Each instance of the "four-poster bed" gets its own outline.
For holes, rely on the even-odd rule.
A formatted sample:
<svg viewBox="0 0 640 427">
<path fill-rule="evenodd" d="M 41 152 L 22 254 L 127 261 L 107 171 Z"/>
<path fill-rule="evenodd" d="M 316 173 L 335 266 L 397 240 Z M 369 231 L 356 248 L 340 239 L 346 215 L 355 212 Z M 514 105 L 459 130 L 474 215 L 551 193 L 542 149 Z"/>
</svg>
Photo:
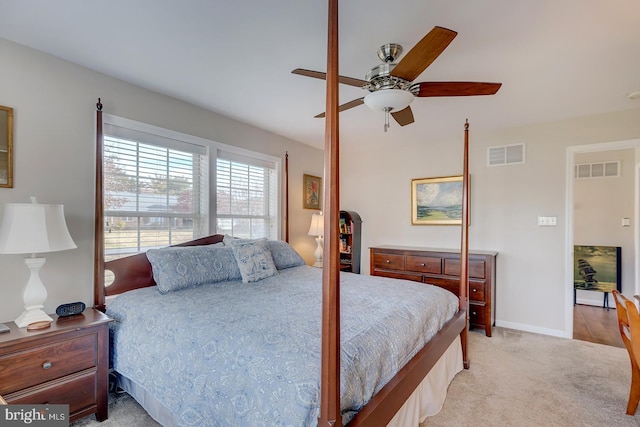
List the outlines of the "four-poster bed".
<svg viewBox="0 0 640 427">
<path fill-rule="evenodd" d="M 319 405 L 311 399 L 311 406 L 319 406 L 317 422 L 319 426 L 342 426 L 344 416 L 349 426 L 405 426 L 410 413 L 418 412 L 420 421 L 424 416 L 423 406 L 428 406 L 429 397 L 424 397 L 431 391 L 433 382 L 439 383 L 435 388 L 445 392 L 451 378 L 464 366 L 468 368 L 467 347 L 467 291 L 468 269 L 467 265 L 468 243 L 467 239 L 468 209 L 468 123 L 465 127 L 463 194 L 461 252 L 461 280 L 458 298 L 453 301 L 454 309 L 439 320 L 440 324 L 414 351 L 409 351 L 406 363 L 399 364 L 389 380 L 374 386 L 375 390 L 356 410 L 350 409 L 347 417 L 341 403 L 345 383 L 341 381 L 341 374 L 350 373 L 342 370 L 346 352 L 350 351 L 350 347 L 343 347 L 352 345 L 353 329 L 366 328 L 353 323 L 353 317 L 362 313 L 357 310 L 367 311 L 358 307 L 342 305 L 340 283 L 341 279 L 350 285 L 341 292 L 347 301 L 356 301 L 351 288 L 359 285 L 351 279 L 357 277 L 356 281 L 373 280 L 375 284 L 366 284 L 383 292 L 391 286 L 400 293 L 402 287 L 410 290 L 416 298 L 424 292 L 434 292 L 445 301 L 454 295 L 435 287 L 422 284 L 409 284 L 399 280 L 356 275 L 345 279 L 345 273 L 340 274 L 338 225 L 339 217 L 339 137 L 338 114 L 338 73 L 337 0 L 329 0 L 329 25 L 328 38 L 326 132 L 324 159 L 325 166 L 324 177 L 325 230 L 330 230 L 325 236 L 325 250 L 328 255 L 324 257 L 322 270 L 296 264 L 291 268 L 277 269 L 282 280 L 299 270 L 305 275 L 314 275 L 321 283 L 321 318 L 317 321 L 320 327 L 319 376 L 310 383 L 319 384 L 318 397 Z M 108 309 L 104 298 L 117 295 L 137 295 L 151 306 L 156 304 L 173 308 L 179 291 L 161 294 L 153 288 L 158 285 L 159 273 L 144 253 L 112 261 L 105 262 L 103 244 L 104 230 L 102 174 L 102 122 L 101 115 L 102 105 L 98 102 L 96 182 L 95 290 L 94 294 L 95 306 L 103 310 Z M 126 320 L 135 315 L 123 311 L 128 302 L 119 296 L 114 303 L 112 314 L 117 317 L 114 323 L 112 350 L 115 362 L 128 366 L 131 361 L 124 360 L 124 356 L 141 336 L 125 338 Z M 214 235 L 179 245 L 183 249 L 197 247 L 216 249 L 220 245 L 224 248 L 224 235 Z M 169 396 L 168 400 L 179 399 L 169 387 L 154 383 L 155 390 L 143 390 L 145 398 L 152 400 L 159 396 Z M 204 332 L 175 329 L 173 336 L 159 335 L 167 342 L 156 342 L 155 346 L 164 347 L 169 341 L 178 340 L 183 336 L 198 336 Z M 204 393 L 220 394 L 220 391 L 211 391 L 212 384 L 204 384 L 200 375 L 182 380 Z M 257 404 L 245 395 L 242 399 L 232 400 L 236 414 L 242 407 L 246 412 L 249 405 Z M 161 358 L 156 364 L 168 371 L 180 370 L 174 365 L 188 362 L 169 362 Z M 258 292 L 263 288 L 274 289 L 279 286 L 273 276 L 263 280 L 264 287 L 251 288 Z M 104 287 L 104 269 L 114 272 L 115 280 L 111 285 Z M 147 338 L 157 331 L 155 320 L 152 327 L 142 319 L 141 328 L 147 327 Z M 378 344 L 367 345 L 365 341 L 359 345 L 368 353 L 376 353 Z M 229 380 L 226 370 L 216 381 L 240 382 L 237 378 Z M 269 412 L 285 412 L 294 410 L 284 406 L 269 410 Z M 443 306 L 452 304 L 450 298 L 448 303 L 436 304 L 435 311 L 444 311 Z M 195 301 L 206 298 L 201 294 L 192 297 L 186 294 L 180 294 Z M 238 293 L 241 286 L 229 286 L 224 282 L 219 287 L 227 287 Z M 120 336 L 123 341 L 129 340 L 129 347 L 118 347 Z M 134 393 L 145 385 L 128 384 Z M 137 357 L 156 357 L 143 350 Z M 437 412 L 445 397 L 441 396 L 436 408 L 429 410 Z M 347 382 L 359 380 L 357 372 L 355 377 L 347 377 Z M 372 312 L 381 311 L 384 305 L 376 305 Z M 422 310 L 413 308 L 407 318 Z M 384 321 L 367 319 L 366 322 L 389 323 Z M 198 351 L 191 350 L 185 357 L 189 358 Z M 233 293 L 239 304 L 246 296 L 239 297 Z M 203 292 L 199 287 L 185 291 Z M 212 345 L 218 353 L 221 344 Z M 388 281 L 386 285 L 380 286 L 379 280 Z M 279 381 L 292 382 L 276 375 Z M 220 320 L 211 320 L 212 330 L 214 325 Z M 123 374 L 123 381 L 133 382 Z M 417 323 L 426 324 L 428 320 L 422 319 Z M 239 366 L 239 362 L 228 369 L 232 370 Z M 250 358 L 251 354 L 245 354 L 241 359 Z M 160 296 L 152 301 L 152 293 Z M 209 354 L 205 345 L 202 353 Z M 151 374 L 143 373 L 142 377 L 146 378 Z M 139 367 L 132 370 L 143 370 L 147 368 Z M 388 336 L 394 338 L 402 332 Z M 287 321 L 279 318 L 273 322 Z M 383 355 L 381 360 L 386 360 L 387 356 Z M 307 420 L 305 425 L 314 423 Z M 176 418 L 177 414 L 168 414 Z M 288 224 L 286 228 L 288 241 Z M 288 212 L 285 219 L 288 223 Z M 237 274 L 235 280 L 239 283 Z M 276 309 L 268 312 L 280 311 Z"/>
</svg>

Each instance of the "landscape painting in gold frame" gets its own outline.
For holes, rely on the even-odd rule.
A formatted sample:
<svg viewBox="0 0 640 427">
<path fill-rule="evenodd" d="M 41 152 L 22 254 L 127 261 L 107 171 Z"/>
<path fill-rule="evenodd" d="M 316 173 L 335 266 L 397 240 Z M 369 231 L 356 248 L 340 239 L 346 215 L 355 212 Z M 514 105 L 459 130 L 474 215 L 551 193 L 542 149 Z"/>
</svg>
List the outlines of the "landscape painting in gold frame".
<svg viewBox="0 0 640 427">
<path fill-rule="evenodd" d="M 462 222 L 462 202 L 463 176 L 456 176 L 413 179 L 411 182 L 411 205 L 412 225 L 460 225 Z"/>
</svg>

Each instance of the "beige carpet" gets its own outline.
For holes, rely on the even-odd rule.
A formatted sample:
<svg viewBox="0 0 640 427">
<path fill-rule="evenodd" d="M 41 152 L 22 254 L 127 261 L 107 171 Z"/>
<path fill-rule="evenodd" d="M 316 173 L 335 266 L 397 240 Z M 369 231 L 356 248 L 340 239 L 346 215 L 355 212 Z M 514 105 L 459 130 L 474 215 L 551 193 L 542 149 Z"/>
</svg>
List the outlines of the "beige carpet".
<svg viewBox="0 0 640 427">
<path fill-rule="evenodd" d="M 640 409 L 634 417 L 625 415 L 630 382 L 630 363 L 625 349 L 504 329 L 495 327 L 493 337 L 487 339 L 481 331 L 470 332 L 471 368 L 458 374 L 449 387 L 448 396 L 441 412 L 423 423 L 421 427 L 452 426 L 530 427 L 573 426 L 640 426 Z M 109 420 L 98 424 L 91 416 L 73 423 L 72 427 L 119 427 L 124 426 L 151 427 L 157 425 L 132 398 L 125 394 L 110 395 Z"/>
<path fill-rule="evenodd" d="M 520 427 L 557 426 L 640 426 L 640 409 L 635 417 L 625 415 L 631 376 L 630 363 L 626 349 L 499 328 L 495 328 L 491 338 L 486 338 L 481 332 L 471 331 L 469 340 L 471 368 L 458 374 L 451 383 L 446 401 L 440 413 L 423 423 L 421 427 L 450 426 L 516 426 Z"/>
</svg>

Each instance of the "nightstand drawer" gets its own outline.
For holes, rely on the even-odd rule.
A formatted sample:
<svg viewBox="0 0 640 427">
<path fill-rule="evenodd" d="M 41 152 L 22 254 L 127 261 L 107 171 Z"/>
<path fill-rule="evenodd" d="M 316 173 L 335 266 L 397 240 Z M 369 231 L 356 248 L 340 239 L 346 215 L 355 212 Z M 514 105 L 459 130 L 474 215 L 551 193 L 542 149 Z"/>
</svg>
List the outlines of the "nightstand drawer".
<svg viewBox="0 0 640 427">
<path fill-rule="evenodd" d="M 405 259 L 403 255 L 390 254 L 384 253 L 375 253 L 373 259 L 374 268 L 384 269 L 405 270 Z"/>
<path fill-rule="evenodd" d="M 39 385 L 4 396 L 9 404 L 69 404 L 69 414 L 73 414 L 80 410 L 94 406 L 97 399 L 95 383 L 96 379 L 96 369 L 91 369 L 48 383 L 45 385 Z"/>
<path fill-rule="evenodd" d="M 97 334 L 90 334 L 16 352 L 0 357 L 0 394 L 4 395 L 15 391 L 20 390 L 96 366 L 97 362 Z"/>
</svg>

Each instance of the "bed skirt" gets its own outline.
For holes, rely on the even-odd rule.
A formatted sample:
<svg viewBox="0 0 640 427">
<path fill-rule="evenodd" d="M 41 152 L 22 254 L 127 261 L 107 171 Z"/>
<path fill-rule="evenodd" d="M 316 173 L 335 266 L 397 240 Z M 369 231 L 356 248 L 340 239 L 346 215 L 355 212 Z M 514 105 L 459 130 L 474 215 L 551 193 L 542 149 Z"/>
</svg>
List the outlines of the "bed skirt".
<svg viewBox="0 0 640 427">
<path fill-rule="evenodd" d="M 441 409 L 444 403 L 448 387 L 455 375 L 463 369 L 461 341 L 459 335 L 453 342 L 390 422 L 387 427 L 416 427 L 430 416 L 436 415 Z M 165 427 L 177 426 L 175 420 L 170 411 L 142 387 L 125 377 L 117 374 L 119 386 L 135 399 L 148 413 L 152 418 Z"/>
<path fill-rule="evenodd" d="M 405 403 L 396 414 L 387 427 L 417 427 L 429 417 L 438 414 L 442 408 L 447 394 L 447 390 L 450 383 L 456 375 L 463 369 L 462 350 L 460 336 L 458 336 L 449 347 Z"/>
</svg>

